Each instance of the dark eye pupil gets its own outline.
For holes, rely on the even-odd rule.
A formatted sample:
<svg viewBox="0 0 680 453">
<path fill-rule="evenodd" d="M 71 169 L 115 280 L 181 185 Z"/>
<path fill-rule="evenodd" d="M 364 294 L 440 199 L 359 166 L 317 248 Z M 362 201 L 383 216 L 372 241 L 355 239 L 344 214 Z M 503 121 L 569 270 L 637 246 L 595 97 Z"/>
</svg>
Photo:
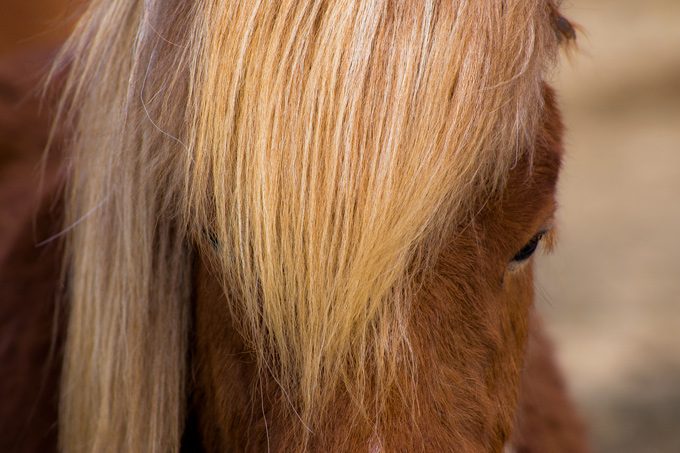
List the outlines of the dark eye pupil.
<svg viewBox="0 0 680 453">
<path fill-rule="evenodd" d="M 543 232 L 536 234 L 511 260 L 517 262 L 526 260 L 532 256 L 536 250 L 539 243 L 544 234 Z"/>
</svg>

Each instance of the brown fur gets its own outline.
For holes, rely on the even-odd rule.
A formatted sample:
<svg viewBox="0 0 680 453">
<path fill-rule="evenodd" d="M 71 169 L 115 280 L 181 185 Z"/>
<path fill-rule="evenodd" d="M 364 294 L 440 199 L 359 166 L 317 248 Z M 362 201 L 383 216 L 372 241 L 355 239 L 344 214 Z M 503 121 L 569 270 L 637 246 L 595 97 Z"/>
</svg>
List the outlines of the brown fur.
<svg viewBox="0 0 680 453">
<path fill-rule="evenodd" d="M 78 7 L 83 5 L 84 0 L 2 0 L 2 14 L 0 18 L 0 55 L 9 56 L 16 53 L 18 49 L 24 49 L 24 53 L 39 46 L 56 46 L 65 39 L 69 32 L 73 21 L 77 16 Z"/>
<path fill-rule="evenodd" d="M 56 241 L 40 247 L 35 245 L 56 232 L 61 222 L 61 206 L 54 195 L 58 192 L 58 155 L 54 154 L 47 164 L 47 170 L 42 187 L 40 181 L 39 163 L 44 148 L 48 127 L 47 115 L 39 113 L 36 89 L 39 69 L 49 61 L 50 52 L 39 51 L 17 55 L 0 62 L 0 368 L 0 452 L 44 452 L 55 450 L 57 433 L 56 424 L 59 365 L 58 347 L 53 360 L 48 360 L 52 338 L 56 296 L 59 292 L 59 248 Z"/>
</svg>

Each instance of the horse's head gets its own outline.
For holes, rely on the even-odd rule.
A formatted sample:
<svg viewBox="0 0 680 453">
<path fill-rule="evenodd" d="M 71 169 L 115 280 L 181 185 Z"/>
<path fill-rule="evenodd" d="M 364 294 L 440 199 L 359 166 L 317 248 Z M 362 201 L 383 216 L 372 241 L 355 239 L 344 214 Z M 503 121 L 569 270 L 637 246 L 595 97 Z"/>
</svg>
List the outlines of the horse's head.
<svg viewBox="0 0 680 453">
<path fill-rule="evenodd" d="M 561 126 L 553 95 L 543 79 L 561 38 L 570 38 L 570 28 L 547 0 L 492 2 L 424 1 L 257 2 L 101 1 L 92 4 L 64 55 L 72 58 L 64 102 L 75 128 L 69 202 L 71 285 L 72 300 L 62 396 L 62 443 L 68 448 L 174 451 L 179 447 L 188 393 L 205 442 L 219 449 L 441 450 L 501 449 L 511 430 L 533 290 L 531 257 L 539 242 L 551 238 L 555 187 L 561 155 Z"/>
</svg>

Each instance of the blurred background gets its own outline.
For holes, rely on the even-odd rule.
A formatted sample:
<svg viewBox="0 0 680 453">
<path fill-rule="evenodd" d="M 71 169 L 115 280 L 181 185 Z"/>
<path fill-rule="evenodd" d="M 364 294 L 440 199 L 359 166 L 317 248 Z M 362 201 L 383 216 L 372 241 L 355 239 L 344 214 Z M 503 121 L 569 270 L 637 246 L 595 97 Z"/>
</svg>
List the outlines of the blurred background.
<svg viewBox="0 0 680 453">
<path fill-rule="evenodd" d="M 680 233 L 680 0 L 564 0 L 563 13 L 582 27 L 578 51 L 564 58 L 552 81 L 559 91 L 567 129 L 567 153 L 560 185 L 559 244 L 555 254 L 539 257 L 537 304 L 546 319 L 573 395 L 589 425 L 594 450 L 599 453 L 629 452 L 680 453 Z M 0 58 L 23 49 L 48 45 L 63 39 L 80 0 L 0 0 Z"/>
<path fill-rule="evenodd" d="M 537 304 L 546 319 L 571 390 L 588 422 L 595 451 L 604 453 L 625 452 L 680 452 L 680 0 L 564 0 L 563 14 L 582 27 L 578 51 L 563 60 L 554 77 L 567 127 L 566 143 L 567 151 L 560 183 L 559 240 L 555 254 L 538 258 Z"/>
</svg>

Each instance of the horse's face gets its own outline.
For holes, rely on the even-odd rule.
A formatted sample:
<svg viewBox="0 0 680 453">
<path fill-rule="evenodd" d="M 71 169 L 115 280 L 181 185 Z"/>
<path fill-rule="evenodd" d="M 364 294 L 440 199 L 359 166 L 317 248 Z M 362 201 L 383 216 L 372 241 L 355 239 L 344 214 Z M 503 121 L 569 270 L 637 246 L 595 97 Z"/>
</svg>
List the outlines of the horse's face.
<svg viewBox="0 0 680 453">
<path fill-rule="evenodd" d="M 546 89 L 547 107 L 544 125 L 538 137 L 534 162 L 520 161 L 513 170 L 502 197 L 486 204 L 478 216 L 466 229 L 452 233 L 453 239 L 438 266 L 437 278 L 423 290 L 414 309 L 412 332 L 418 337 L 419 376 L 418 396 L 425 419 L 420 426 L 423 440 L 443 449 L 448 445 L 461 446 L 455 451 L 477 451 L 498 450 L 511 430 L 528 332 L 529 311 L 533 301 L 533 265 L 531 257 L 540 238 L 549 243 L 552 238 L 553 215 L 556 205 L 554 195 L 561 157 L 561 125 L 551 92 Z M 395 429 L 395 438 L 405 431 Z M 414 438 L 413 434 L 398 441 Z"/>
<path fill-rule="evenodd" d="M 570 28 L 557 18 L 554 1 L 520 0 L 501 2 L 220 2 L 118 2 L 95 2 L 70 49 L 75 55 L 62 107 L 78 106 L 67 221 L 73 258 L 71 319 L 66 349 L 61 436 L 65 445 L 128 450 L 174 450 L 182 430 L 186 350 L 193 348 L 194 406 L 204 443 L 218 450 L 375 450 L 478 451 L 501 448 L 511 430 L 533 293 L 530 254 L 550 223 L 560 156 L 560 124 L 550 90 L 542 86 L 545 70 Z M 191 299 L 192 248 L 201 258 L 195 297 Z"/>
<path fill-rule="evenodd" d="M 562 127 L 551 89 L 545 88 L 546 107 L 544 122 L 537 136 L 533 163 L 524 158 L 515 165 L 503 193 L 480 206 L 478 214 L 464 225 L 452 226 L 448 242 L 431 278 L 420 289 L 413 304 L 408 328 L 415 361 L 415 374 L 404 372 L 398 387 L 415 389 L 415 410 L 396 393 L 378 426 L 371 429 L 351 417 L 351 405 L 346 396 L 339 395 L 334 404 L 326 408 L 323 421 L 311 441 L 315 448 L 360 450 L 369 444 L 390 451 L 480 451 L 499 450 L 511 432 L 528 330 L 529 311 L 533 300 L 533 266 L 531 256 L 541 238 L 548 243 L 552 238 L 553 217 L 556 205 L 554 195 L 562 153 L 561 138 Z M 256 386 L 255 358 L 246 351 L 243 340 L 235 330 L 220 287 L 205 267 L 200 267 L 196 305 L 196 370 L 198 378 L 196 406 L 204 441 L 220 448 L 264 448 L 268 444 L 276 451 L 296 450 L 302 424 L 289 409 L 289 401 L 272 379 Z"/>
</svg>

